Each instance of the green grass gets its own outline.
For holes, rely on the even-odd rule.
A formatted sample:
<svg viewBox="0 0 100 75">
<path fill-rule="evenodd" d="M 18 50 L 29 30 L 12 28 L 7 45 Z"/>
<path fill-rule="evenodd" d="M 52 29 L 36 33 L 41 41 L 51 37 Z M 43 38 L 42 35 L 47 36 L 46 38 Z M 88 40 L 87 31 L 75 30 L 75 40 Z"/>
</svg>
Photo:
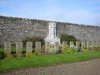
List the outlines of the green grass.
<svg viewBox="0 0 100 75">
<path fill-rule="evenodd" d="M 96 58 L 100 58 L 100 51 L 93 51 L 89 52 L 80 52 L 68 54 L 58 54 L 44 55 L 35 56 L 35 55 L 28 57 L 24 57 L 12 58 L 8 59 L 0 60 L 0 72 L 6 72 L 15 70 L 19 69 L 28 68 L 33 68 L 47 66 L 55 65 L 64 63 L 77 62 L 87 60 Z"/>
</svg>

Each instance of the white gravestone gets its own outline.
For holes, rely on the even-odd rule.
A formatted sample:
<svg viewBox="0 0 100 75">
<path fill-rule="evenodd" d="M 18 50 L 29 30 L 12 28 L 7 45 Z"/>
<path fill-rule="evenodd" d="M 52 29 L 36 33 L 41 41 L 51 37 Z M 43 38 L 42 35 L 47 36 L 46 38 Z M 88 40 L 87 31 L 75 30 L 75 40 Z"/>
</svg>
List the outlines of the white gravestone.
<svg viewBox="0 0 100 75">
<path fill-rule="evenodd" d="M 48 53 L 48 51 L 50 48 L 50 43 L 49 42 L 45 42 L 45 53 Z"/>
<path fill-rule="evenodd" d="M 31 42 L 27 42 L 26 47 L 26 54 L 32 54 L 32 47 L 33 43 Z"/>
<path fill-rule="evenodd" d="M 70 47 L 74 48 L 73 47 L 75 46 L 73 41 L 70 41 Z"/>
<path fill-rule="evenodd" d="M 4 54 L 7 56 L 11 55 L 11 42 L 4 42 Z"/>
<path fill-rule="evenodd" d="M 22 42 L 16 42 L 16 55 L 19 56 L 22 54 L 23 45 Z"/>
<path fill-rule="evenodd" d="M 35 52 L 37 53 L 41 53 L 41 42 L 35 42 Z"/>
<path fill-rule="evenodd" d="M 62 52 L 64 52 L 64 49 L 68 46 L 66 41 L 63 41 L 62 44 Z"/>
</svg>

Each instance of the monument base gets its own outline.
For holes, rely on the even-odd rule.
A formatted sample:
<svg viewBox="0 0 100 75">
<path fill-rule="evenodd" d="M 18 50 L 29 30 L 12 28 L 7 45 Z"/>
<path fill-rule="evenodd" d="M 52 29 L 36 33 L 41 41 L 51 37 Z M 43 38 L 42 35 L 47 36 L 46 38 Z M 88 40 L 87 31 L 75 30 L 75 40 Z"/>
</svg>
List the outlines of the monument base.
<svg viewBox="0 0 100 75">
<path fill-rule="evenodd" d="M 55 44 L 57 41 L 60 45 L 60 39 L 59 38 L 51 39 L 47 37 L 46 39 L 45 37 L 45 42 L 49 42 L 50 44 L 55 45 Z"/>
</svg>

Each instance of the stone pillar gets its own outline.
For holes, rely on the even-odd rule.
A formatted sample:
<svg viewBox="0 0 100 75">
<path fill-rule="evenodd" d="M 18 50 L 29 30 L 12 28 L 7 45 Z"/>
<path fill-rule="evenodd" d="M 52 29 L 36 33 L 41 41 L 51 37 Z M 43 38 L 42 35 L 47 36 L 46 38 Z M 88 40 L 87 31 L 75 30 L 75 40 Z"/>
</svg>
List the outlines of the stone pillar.
<svg viewBox="0 0 100 75">
<path fill-rule="evenodd" d="M 41 51 L 41 42 L 35 42 L 35 51 L 38 55 L 39 52 L 40 55 Z"/>
<path fill-rule="evenodd" d="M 76 41 L 76 47 L 80 48 L 80 41 Z"/>
<path fill-rule="evenodd" d="M 72 41 L 70 41 L 70 47 L 74 47 L 74 42 Z"/>
<path fill-rule="evenodd" d="M 67 42 L 65 41 L 63 41 L 62 44 L 62 52 L 65 50 L 63 49 L 67 47 Z"/>
<path fill-rule="evenodd" d="M 45 42 L 45 53 L 49 53 L 48 52 L 50 48 L 50 42 Z"/>
<path fill-rule="evenodd" d="M 7 56 L 11 55 L 11 42 L 4 42 L 4 54 Z"/>
<path fill-rule="evenodd" d="M 16 42 L 16 54 L 17 56 L 21 56 L 22 52 L 23 46 L 22 42 Z"/>
<path fill-rule="evenodd" d="M 32 47 L 33 43 L 31 42 L 27 42 L 26 47 L 26 55 L 29 54 L 29 55 L 32 54 Z"/>
</svg>

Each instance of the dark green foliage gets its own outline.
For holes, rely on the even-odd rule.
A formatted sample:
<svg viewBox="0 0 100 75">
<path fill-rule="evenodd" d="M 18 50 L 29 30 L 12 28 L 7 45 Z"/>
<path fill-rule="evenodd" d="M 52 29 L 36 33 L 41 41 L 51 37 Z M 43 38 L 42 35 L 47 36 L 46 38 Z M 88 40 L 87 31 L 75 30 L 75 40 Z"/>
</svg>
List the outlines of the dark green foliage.
<svg viewBox="0 0 100 75">
<path fill-rule="evenodd" d="M 63 33 L 60 35 L 60 40 L 61 44 L 63 41 L 67 41 L 68 45 L 70 41 L 74 41 L 74 42 L 78 40 L 72 35 L 68 35 Z"/>
<path fill-rule="evenodd" d="M 4 58 L 4 54 L 2 53 L 0 53 L 0 60 Z"/>
<path fill-rule="evenodd" d="M 33 42 L 33 48 L 35 48 L 35 42 L 41 42 L 42 47 L 43 46 L 45 42 L 44 43 L 44 38 L 40 37 L 37 37 L 35 36 L 31 38 L 27 37 L 24 41 L 23 39 L 23 46 L 26 47 L 26 42 Z"/>
</svg>

